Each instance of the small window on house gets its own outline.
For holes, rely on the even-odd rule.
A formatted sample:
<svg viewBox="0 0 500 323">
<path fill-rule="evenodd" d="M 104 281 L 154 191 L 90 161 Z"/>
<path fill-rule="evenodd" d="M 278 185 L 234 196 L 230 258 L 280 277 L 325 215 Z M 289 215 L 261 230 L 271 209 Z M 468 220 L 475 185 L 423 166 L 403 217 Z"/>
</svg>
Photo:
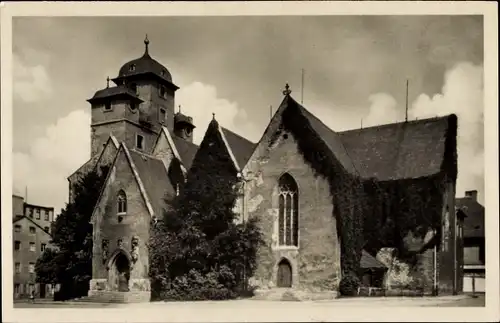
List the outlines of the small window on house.
<svg viewBox="0 0 500 323">
<path fill-rule="evenodd" d="M 15 273 L 21 273 L 21 264 L 18 262 L 16 262 L 15 265 Z"/>
<path fill-rule="evenodd" d="M 36 228 L 32 226 L 30 226 L 29 229 L 30 234 L 35 234 L 36 232 Z"/>
<path fill-rule="evenodd" d="M 47 210 L 45 210 L 45 216 L 44 217 L 45 221 L 49 221 L 50 220 L 49 211 Z"/>
<path fill-rule="evenodd" d="M 42 243 L 41 246 L 41 252 L 44 252 L 46 248 L 46 244 L 44 243 Z"/>
<path fill-rule="evenodd" d="M 127 211 L 127 198 L 125 192 L 122 190 L 120 190 L 119 194 L 118 192 L 117 203 L 117 207 L 118 213 L 126 213 Z"/>
<path fill-rule="evenodd" d="M 104 107 L 106 111 L 110 111 L 111 109 L 111 104 L 110 102 L 106 102 L 104 106 Z"/>
<path fill-rule="evenodd" d="M 14 249 L 16 250 L 20 250 L 21 248 L 21 242 L 19 241 L 15 241 L 14 245 Z"/>
<path fill-rule="evenodd" d="M 130 104 L 130 109 L 133 111 L 135 111 L 136 107 L 136 103 L 131 101 Z"/>
<path fill-rule="evenodd" d="M 135 64 L 131 64 L 130 66 L 129 64 L 129 71 L 135 71 L 136 67 L 136 65 Z"/>
<path fill-rule="evenodd" d="M 162 70 L 161 74 L 164 78 L 166 75 L 166 71 L 164 70 Z"/>
<path fill-rule="evenodd" d="M 29 263 L 29 273 L 35 273 L 35 263 Z"/>
<path fill-rule="evenodd" d="M 166 113 L 165 109 L 161 108 L 159 110 L 159 122 L 163 124 L 164 122 L 165 124 L 166 118 Z"/>
<path fill-rule="evenodd" d="M 30 242 L 29 244 L 30 246 L 30 250 L 31 252 L 35 252 L 36 250 L 36 246 L 34 242 Z"/>
<path fill-rule="evenodd" d="M 31 207 L 29 210 L 29 217 L 32 218 L 33 218 L 34 211 Z"/>
<path fill-rule="evenodd" d="M 21 225 L 15 225 L 15 232 L 21 232 Z"/>
<path fill-rule="evenodd" d="M 36 212 L 36 219 L 39 220 L 41 219 L 41 213 L 40 209 L 37 209 Z"/>
<path fill-rule="evenodd" d="M 14 286 L 14 293 L 18 295 L 19 293 L 20 295 L 20 285 L 19 283 L 15 283 Z"/>
<path fill-rule="evenodd" d="M 44 230 L 49 233 L 50 233 L 50 229 L 47 225 L 45 228 L 44 226 Z"/>
<path fill-rule="evenodd" d="M 141 135 L 137 134 L 136 139 L 136 148 L 139 148 L 137 149 L 143 150 L 144 148 L 144 137 Z"/>
</svg>

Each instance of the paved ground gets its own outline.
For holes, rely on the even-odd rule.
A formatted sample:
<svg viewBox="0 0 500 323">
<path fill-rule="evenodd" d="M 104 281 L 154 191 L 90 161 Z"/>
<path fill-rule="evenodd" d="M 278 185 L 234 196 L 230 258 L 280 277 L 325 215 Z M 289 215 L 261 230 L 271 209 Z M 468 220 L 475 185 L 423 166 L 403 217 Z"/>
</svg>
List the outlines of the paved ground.
<svg viewBox="0 0 500 323">
<path fill-rule="evenodd" d="M 47 308 L 45 309 L 65 308 L 66 311 L 45 311 L 41 319 L 45 322 L 53 322 L 58 321 L 67 322 L 75 320 L 82 322 L 91 316 L 76 317 L 66 310 L 81 308 L 99 310 L 95 317 L 99 317 L 101 321 L 116 321 L 120 317 L 124 317 L 120 321 L 126 320 L 130 321 L 153 322 L 198 322 L 202 321 L 227 322 L 259 321 L 276 322 L 327 322 L 333 319 L 342 321 L 355 319 L 365 321 L 367 313 L 365 309 L 369 307 L 374 316 L 368 319 L 369 322 L 379 316 L 392 320 L 396 312 L 386 309 L 386 306 L 400 307 L 399 316 L 405 317 L 408 313 L 405 307 L 425 307 L 436 306 L 441 307 L 484 306 L 484 296 L 473 298 L 469 296 L 463 295 L 459 297 L 418 298 L 370 298 L 340 299 L 324 301 L 266 301 L 250 300 L 187 302 L 158 302 L 138 304 L 98 304 L 79 302 L 69 302 L 19 303 L 15 304 L 16 308 L 31 309 Z M 33 314 L 24 311 L 13 314 L 18 321 L 33 320 L 34 315 L 40 315 L 41 311 L 29 311 Z M 126 313 L 115 310 L 126 309 Z M 101 310 L 105 308 L 111 311 Z M 485 321 L 493 321 L 489 319 Z"/>
<path fill-rule="evenodd" d="M 157 302 L 137 304 L 117 304 L 74 302 L 56 302 L 44 300 L 37 300 L 33 303 L 24 301 L 13 304 L 15 308 L 124 308 L 142 308 L 167 309 L 173 307 L 180 309 L 189 309 L 193 311 L 209 306 L 213 308 L 229 307 L 233 308 L 258 308 L 260 309 L 282 307 L 286 308 L 290 307 L 299 308 L 349 306 L 380 306 L 421 307 L 481 307 L 485 306 L 485 299 L 484 294 L 474 298 L 469 295 L 460 295 L 458 296 L 428 297 L 414 297 L 360 298 L 342 299 L 319 301 L 292 302 L 276 301 L 238 300 L 214 302 Z"/>
</svg>

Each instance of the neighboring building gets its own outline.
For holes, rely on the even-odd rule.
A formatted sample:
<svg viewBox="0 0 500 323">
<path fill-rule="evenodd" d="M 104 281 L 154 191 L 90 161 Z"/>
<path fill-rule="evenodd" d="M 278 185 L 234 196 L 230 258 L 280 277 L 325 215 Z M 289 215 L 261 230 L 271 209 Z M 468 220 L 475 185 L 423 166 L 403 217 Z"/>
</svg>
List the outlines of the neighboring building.
<svg viewBox="0 0 500 323">
<path fill-rule="evenodd" d="M 54 217 L 54 209 L 50 207 L 39 206 L 25 203 L 24 198 L 13 195 L 13 234 L 14 294 L 14 298 L 18 298 L 29 297 L 34 290 L 35 296 L 39 298 L 51 297 L 53 294 L 53 289 L 51 285 L 40 284 L 36 283 L 35 266 L 37 260 L 46 248 L 50 246 L 51 237 L 50 230 Z"/>
<path fill-rule="evenodd" d="M 258 268 L 251 282 L 258 288 L 282 287 L 336 290 L 341 277 L 340 246 L 329 184 L 325 178 L 317 175 L 304 159 L 292 134 L 283 131 L 283 115 L 289 108 L 300 118 L 302 124 L 307 125 L 327 149 L 326 153 L 337 158 L 340 166 L 351 175 L 383 181 L 408 180 L 430 176 L 442 179 L 445 188 L 438 194 L 443 208 L 438 211 L 442 224 L 440 237 L 429 231 L 426 237 L 440 238 L 439 248 L 424 251 L 419 261 L 422 268 L 410 274 L 409 280 L 423 279 L 422 288 L 429 292 L 435 287 L 441 293 L 455 293 L 460 291 L 456 244 L 456 219 L 453 213 L 454 205 L 456 170 L 444 167 L 456 163 L 456 117 L 452 116 L 399 123 L 343 132 L 334 132 L 292 98 L 287 87 L 284 99 L 269 124 L 259 143 L 255 144 L 221 126 L 215 120 L 210 124 L 218 129 L 222 141 L 233 161 L 235 168 L 246 182 L 242 199 L 236 205 L 241 221 L 254 217 L 260 217 L 266 246 L 259 251 Z M 87 172 L 107 164 L 110 169 L 92 216 L 93 232 L 93 269 L 89 295 L 96 297 L 120 297 L 125 300 L 149 300 L 150 295 L 148 242 L 151 222 L 160 216 L 168 203 L 181 189 L 198 147 L 192 141 L 193 119 L 174 110 L 175 85 L 168 70 L 149 55 L 149 42 L 146 37 L 144 55 L 123 65 L 113 80 L 116 86 L 104 88 L 88 100 L 91 105 L 91 158 L 68 178 L 70 187 L 70 201 L 73 197 L 72 185 Z M 363 251 L 360 265 L 363 284 L 399 288 L 397 281 L 402 274 L 390 264 L 377 260 L 380 256 Z"/>
<path fill-rule="evenodd" d="M 477 190 L 465 191 L 465 197 L 456 199 L 457 214 L 461 215 L 464 219 L 463 236 L 463 258 L 464 264 L 463 268 L 464 272 L 463 287 L 463 292 L 485 292 L 485 216 L 485 209 L 477 200 Z"/>
</svg>

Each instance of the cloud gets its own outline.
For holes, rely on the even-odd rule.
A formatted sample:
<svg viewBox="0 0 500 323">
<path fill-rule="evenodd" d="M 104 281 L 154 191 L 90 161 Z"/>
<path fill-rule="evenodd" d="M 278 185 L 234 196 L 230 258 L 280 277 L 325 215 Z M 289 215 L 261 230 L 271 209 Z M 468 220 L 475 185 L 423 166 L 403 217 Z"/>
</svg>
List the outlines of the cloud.
<svg viewBox="0 0 500 323">
<path fill-rule="evenodd" d="M 411 105 L 408 112 L 409 119 L 434 117 L 455 113 L 458 118 L 458 140 L 457 144 L 459 173 L 457 180 L 457 195 L 462 196 L 466 190 L 478 189 L 479 199 L 483 199 L 484 183 L 484 123 L 483 66 L 461 61 L 445 73 L 444 84 L 440 93 L 430 97 L 426 94 L 421 94 Z M 388 94 L 380 93 L 371 97 L 371 104 L 368 115 L 364 119 L 371 125 L 400 121 L 403 117 L 401 110 L 397 109 L 396 100 Z"/>
<path fill-rule="evenodd" d="M 67 200 L 68 196 L 68 186 L 67 177 L 87 160 L 90 153 L 90 115 L 82 110 L 76 110 L 61 118 L 47 128 L 43 136 L 34 140 L 27 153 L 13 152 L 13 172 L 14 192 L 23 194 L 28 187 L 28 202 L 38 204 L 55 207 L 57 214 Z"/>
<path fill-rule="evenodd" d="M 248 122 L 248 116 L 245 110 L 241 109 L 236 102 L 232 102 L 226 99 L 219 98 L 216 89 L 213 85 L 204 84 L 200 82 L 195 82 L 183 87 L 176 93 L 176 101 L 181 107 L 182 113 L 187 115 L 193 117 L 193 121 L 197 128 L 195 129 L 193 141 L 198 144 L 200 143 L 210 122 L 215 112 L 215 117 L 220 125 L 233 131 L 251 140 L 256 141 L 260 138 L 261 133 L 257 129 L 254 124 Z"/>
<path fill-rule="evenodd" d="M 32 66 L 27 65 L 18 55 L 13 55 L 13 86 L 14 94 L 20 99 L 25 102 L 30 103 L 49 98 L 51 96 L 52 92 L 51 80 L 44 66 L 40 65 Z"/>
</svg>

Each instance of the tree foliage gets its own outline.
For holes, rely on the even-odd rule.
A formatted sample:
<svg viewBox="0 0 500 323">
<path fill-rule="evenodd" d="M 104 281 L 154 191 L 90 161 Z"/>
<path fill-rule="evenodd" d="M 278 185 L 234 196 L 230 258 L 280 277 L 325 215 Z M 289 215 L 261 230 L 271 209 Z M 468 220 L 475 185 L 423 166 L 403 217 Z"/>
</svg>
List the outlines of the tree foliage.
<svg viewBox="0 0 500 323">
<path fill-rule="evenodd" d="M 92 226 L 90 222 L 91 217 L 109 168 L 103 165 L 99 171 L 95 170 L 84 175 L 78 182 L 73 185 L 74 200 L 67 204 L 57 217 L 52 227 L 52 239 L 51 243 L 56 249 L 47 249 L 38 260 L 35 266 L 37 281 L 42 282 L 61 284 L 62 299 L 68 299 L 86 295 L 92 274 Z"/>
<path fill-rule="evenodd" d="M 235 297 L 240 287 L 244 284 L 245 276 L 249 277 L 255 268 L 256 254 L 261 237 L 255 218 L 245 223 L 235 223 L 236 215 L 233 210 L 239 192 L 237 187 L 239 183 L 236 170 L 220 136 L 217 121 L 212 121 L 190 169 L 187 175 L 187 180 L 179 195 L 172 201 L 168 201 L 171 206 L 164 214 L 164 218 L 155 225 L 152 231 L 150 246 L 150 264 L 153 298 L 160 299 L 225 299 Z"/>
</svg>

